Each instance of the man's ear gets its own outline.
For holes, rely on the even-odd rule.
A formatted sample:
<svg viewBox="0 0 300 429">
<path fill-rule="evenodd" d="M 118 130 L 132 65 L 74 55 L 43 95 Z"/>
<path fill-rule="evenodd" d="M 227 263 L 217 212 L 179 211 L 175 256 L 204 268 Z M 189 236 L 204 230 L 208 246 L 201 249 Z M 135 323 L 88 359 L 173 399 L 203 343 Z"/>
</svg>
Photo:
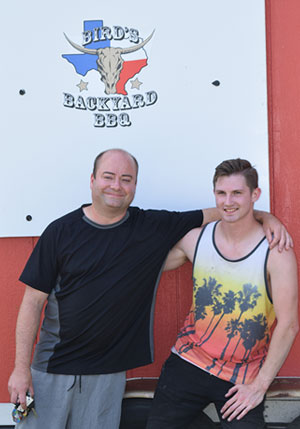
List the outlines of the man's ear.
<svg viewBox="0 0 300 429">
<path fill-rule="evenodd" d="M 261 193 L 261 189 L 259 188 L 255 188 L 252 193 L 252 202 L 255 203 L 260 197 Z"/>
<path fill-rule="evenodd" d="M 90 188 L 91 188 L 95 179 L 93 173 L 92 173 L 90 177 Z"/>
</svg>

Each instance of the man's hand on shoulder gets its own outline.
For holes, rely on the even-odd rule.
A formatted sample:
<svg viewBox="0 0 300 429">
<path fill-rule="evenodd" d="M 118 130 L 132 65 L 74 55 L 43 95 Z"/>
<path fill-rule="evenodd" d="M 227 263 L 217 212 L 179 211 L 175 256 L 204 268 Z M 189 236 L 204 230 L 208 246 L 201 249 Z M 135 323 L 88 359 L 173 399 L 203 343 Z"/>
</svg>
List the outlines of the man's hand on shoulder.
<svg viewBox="0 0 300 429">
<path fill-rule="evenodd" d="M 188 260 L 193 261 L 194 254 L 198 239 L 202 228 L 195 228 L 188 232 L 170 251 L 167 258 L 166 262 L 164 266 L 164 271 L 175 269 L 184 264 Z"/>
<path fill-rule="evenodd" d="M 292 238 L 283 224 L 273 215 L 269 213 L 262 211 L 254 210 L 254 215 L 257 221 L 262 222 L 263 229 L 269 243 L 270 249 L 273 249 L 278 244 L 278 251 L 281 252 L 285 249 L 293 248 L 293 242 Z"/>
</svg>

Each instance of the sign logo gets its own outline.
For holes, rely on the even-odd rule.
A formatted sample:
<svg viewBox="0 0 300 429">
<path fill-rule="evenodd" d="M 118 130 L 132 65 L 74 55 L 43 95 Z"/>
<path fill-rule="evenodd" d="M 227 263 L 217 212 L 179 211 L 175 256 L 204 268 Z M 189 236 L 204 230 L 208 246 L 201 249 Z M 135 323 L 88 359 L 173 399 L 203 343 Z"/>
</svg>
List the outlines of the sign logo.
<svg viewBox="0 0 300 429">
<path fill-rule="evenodd" d="M 69 93 L 64 93 L 64 107 L 94 111 L 94 127 L 104 127 L 131 126 L 131 116 L 125 111 L 154 105 L 158 98 L 157 93 L 153 90 L 145 92 L 144 94 L 138 93 L 143 83 L 140 79 L 141 72 L 148 64 L 147 45 L 153 36 L 154 31 L 143 40 L 137 29 L 119 26 L 106 27 L 101 19 L 93 21 L 84 21 L 84 30 L 82 34 L 82 45 L 76 43 L 64 34 L 67 41 L 78 53 L 65 54 L 61 57 L 74 66 L 76 73 L 87 78 L 90 73 L 99 73 L 99 90 L 103 91 L 104 96 L 94 95 L 85 98 L 81 95 L 75 96 Z M 88 90 L 88 82 L 81 79 L 77 86 L 80 92 Z"/>
</svg>

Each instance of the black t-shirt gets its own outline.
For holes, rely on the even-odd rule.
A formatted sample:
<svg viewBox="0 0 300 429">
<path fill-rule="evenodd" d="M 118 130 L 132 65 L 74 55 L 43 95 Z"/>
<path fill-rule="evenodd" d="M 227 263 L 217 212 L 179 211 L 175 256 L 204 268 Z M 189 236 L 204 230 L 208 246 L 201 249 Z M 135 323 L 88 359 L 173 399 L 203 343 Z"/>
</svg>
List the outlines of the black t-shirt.
<svg viewBox="0 0 300 429">
<path fill-rule="evenodd" d="M 112 225 L 100 225 L 93 222 L 86 217 L 80 208 L 51 223 L 42 234 L 25 267 L 20 279 L 24 283 L 49 295 L 39 342 L 36 348 L 33 366 L 37 370 L 60 374 L 95 374 L 116 372 L 151 363 L 153 359 L 152 325 L 153 319 L 153 301 L 163 263 L 171 247 L 191 229 L 202 224 L 203 215 L 201 210 L 182 213 L 152 210 L 143 210 L 131 206 L 122 220 Z"/>
</svg>

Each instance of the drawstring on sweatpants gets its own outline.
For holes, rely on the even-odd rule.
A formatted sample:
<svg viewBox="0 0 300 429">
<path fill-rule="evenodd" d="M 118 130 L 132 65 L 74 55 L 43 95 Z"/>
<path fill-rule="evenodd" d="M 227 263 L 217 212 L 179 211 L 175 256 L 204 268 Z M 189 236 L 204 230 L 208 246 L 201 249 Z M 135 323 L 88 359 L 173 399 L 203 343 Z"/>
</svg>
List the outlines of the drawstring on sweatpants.
<svg viewBox="0 0 300 429">
<path fill-rule="evenodd" d="M 71 387 L 66 390 L 69 391 L 75 386 L 77 380 L 77 376 L 75 374 L 73 384 L 70 386 Z M 82 381 L 81 377 L 83 376 L 79 375 L 79 393 L 81 393 L 81 389 Z"/>
</svg>

